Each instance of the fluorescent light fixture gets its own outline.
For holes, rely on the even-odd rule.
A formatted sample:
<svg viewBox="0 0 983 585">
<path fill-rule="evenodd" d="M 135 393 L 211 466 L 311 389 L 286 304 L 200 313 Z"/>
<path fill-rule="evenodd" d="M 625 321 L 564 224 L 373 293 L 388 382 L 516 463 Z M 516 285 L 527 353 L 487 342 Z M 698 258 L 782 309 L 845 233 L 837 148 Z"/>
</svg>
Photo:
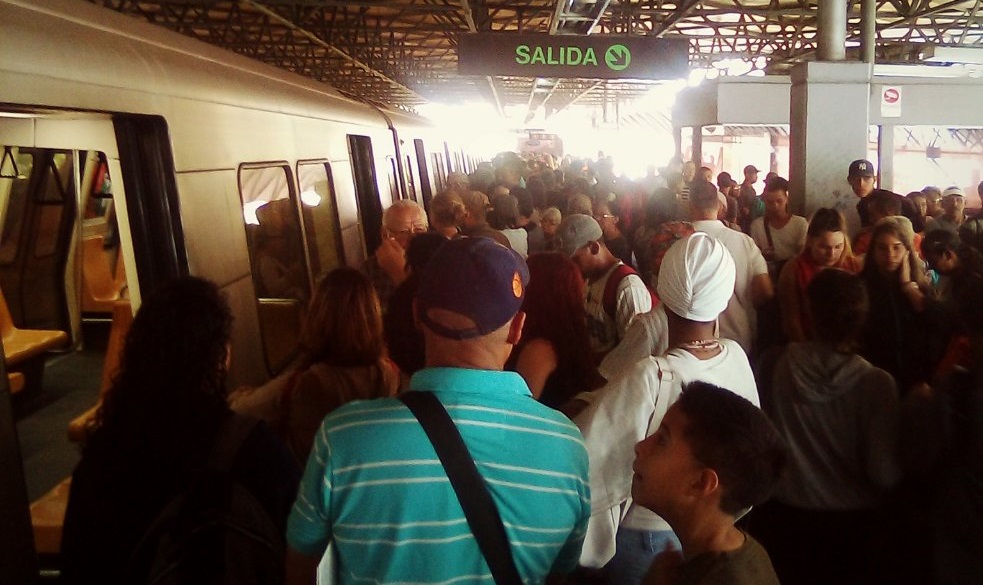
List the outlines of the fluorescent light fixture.
<svg viewBox="0 0 983 585">
<path fill-rule="evenodd" d="M 983 47 L 965 46 L 942 46 L 928 45 L 921 53 L 922 60 L 928 62 L 953 63 L 976 64 L 983 64 Z"/>
</svg>

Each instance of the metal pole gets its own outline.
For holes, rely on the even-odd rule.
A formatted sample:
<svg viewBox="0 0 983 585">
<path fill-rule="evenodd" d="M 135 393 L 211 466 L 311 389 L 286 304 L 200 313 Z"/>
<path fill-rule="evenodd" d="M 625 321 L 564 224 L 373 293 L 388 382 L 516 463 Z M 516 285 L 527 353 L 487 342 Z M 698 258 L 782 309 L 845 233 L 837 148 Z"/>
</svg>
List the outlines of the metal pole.
<svg viewBox="0 0 983 585">
<path fill-rule="evenodd" d="M 818 14 L 818 57 L 820 61 L 845 61 L 845 49 L 847 18 L 847 8 L 845 0 L 820 0 Z"/>
<path fill-rule="evenodd" d="M 875 61 L 876 37 L 876 0 L 862 0 L 861 7 L 862 12 L 861 23 L 862 28 L 861 33 L 861 47 L 862 61 L 873 65 Z"/>
</svg>

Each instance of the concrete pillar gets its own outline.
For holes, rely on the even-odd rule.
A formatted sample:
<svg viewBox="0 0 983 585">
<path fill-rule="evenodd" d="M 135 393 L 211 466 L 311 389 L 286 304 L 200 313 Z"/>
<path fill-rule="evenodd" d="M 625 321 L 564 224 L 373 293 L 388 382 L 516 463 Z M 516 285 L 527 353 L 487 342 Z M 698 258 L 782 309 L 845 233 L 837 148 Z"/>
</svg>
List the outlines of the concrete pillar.
<svg viewBox="0 0 983 585">
<path fill-rule="evenodd" d="M 882 189 L 893 190 L 893 183 L 894 171 L 893 167 L 894 153 L 894 125 L 885 124 L 878 127 L 878 139 L 877 186 Z"/>
<path fill-rule="evenodd" d="M 691 160 L 695 162 L 699 168 L 702 164 L 703 157 L 702 154 L 702 134 L 703 126 L 694 126 L 692 129 L 692 155 Z"/>
<path fill-rule="evenodd" d="M 673 137 L 675 145 L 675 156 L 681 160 L 682 160 L 682 127 L 674 126 L 673 129 Z"/>
<path fill-rule="evenodd" d="M 843 212 L 853 233 L 859 229 L 859 219 L 855 207 L 857 200 L 846 181 L 849 165 L 854 159 L 866 158 L 869 116 L 870 85 L 868 79 L 868 65 L 861 63 L 830 63 L 817 61 L 804 63 L 795 67 L 791 73 L 792 84 L 790 98 L 790 163 L 791 205 L 794 213 L 809 216 L 818 207 L 834 207 Z"/>
<path fill-rule="evenodd" d="M 845 61 L 845 50 L 847 19 L 847 3 L 843 0 L 820 0 L 818 12 L 818 60 L 823 61 Z"/>
<path fill-rule="evenodd" d="M 876 0 L 862 0 L 861 5 L 861 55 L 862 61 L 872 66 L 875 62 L 876 34 Z"/>
</svg>

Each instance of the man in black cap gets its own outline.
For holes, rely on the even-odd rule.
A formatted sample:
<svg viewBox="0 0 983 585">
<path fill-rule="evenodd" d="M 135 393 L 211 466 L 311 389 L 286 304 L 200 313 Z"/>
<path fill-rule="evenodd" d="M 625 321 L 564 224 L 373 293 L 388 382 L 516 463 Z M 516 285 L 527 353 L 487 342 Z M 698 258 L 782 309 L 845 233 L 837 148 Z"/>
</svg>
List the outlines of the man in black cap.
<svg viewBox="0 0 983 585">
<path fill-rule="evenodd" d="M 924 221 L 919 214 L 912 201 L 901 195 L 887 190 L 875 188 L 875 173 L 873 164 L 869 160 L 859 159 L 852 162 L 849 167 L 847 180 L 856 196 L 860 199 L 856 206 L 861 222 L 862 227 L 867 227 L 871 225 L 869 214 L 869 209 L 871 201 L 870 195 L 877 193 L 886 193 L 899 200 L 901 207 L 901 215 L 908 218 L 911 222 L 915 232 L 920 232 L 924 230 Z"/>
</svg>

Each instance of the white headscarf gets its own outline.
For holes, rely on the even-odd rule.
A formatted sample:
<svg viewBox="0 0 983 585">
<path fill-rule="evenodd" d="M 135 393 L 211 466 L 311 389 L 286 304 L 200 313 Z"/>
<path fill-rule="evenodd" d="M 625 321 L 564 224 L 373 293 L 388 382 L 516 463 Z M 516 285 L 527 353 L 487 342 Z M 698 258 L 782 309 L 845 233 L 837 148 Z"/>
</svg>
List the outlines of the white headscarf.
<svg viewBox="0 0 983 585">
<path fill-rule="evenodd" d="M 666 253 L 660 271 L 657 291 L 659 297 L 668 309 L 683 318 L 701 322 L 714 321 L 726 309 L 735 289 L 736 269 L 732 256 L 720 241 L 703 232 L 695 232 L 672 245 Z"/>
</svg>

